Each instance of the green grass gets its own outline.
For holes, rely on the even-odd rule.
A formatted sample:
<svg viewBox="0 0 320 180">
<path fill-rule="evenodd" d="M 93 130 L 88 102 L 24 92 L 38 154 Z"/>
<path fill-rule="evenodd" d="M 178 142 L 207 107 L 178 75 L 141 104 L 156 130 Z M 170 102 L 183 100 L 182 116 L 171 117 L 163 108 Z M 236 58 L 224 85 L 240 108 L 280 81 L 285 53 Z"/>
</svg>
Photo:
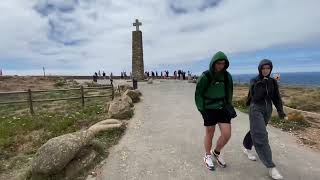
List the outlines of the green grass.
<svg viewBox="0 0 320 180">
<path fill-rule="evenodd" d="M 82 109 L 81 99 L 46 102 L 34 102 L 33 105 L 35 115 L 31 117 L 28 103 L 0 105 L 0 174 L 21 168 L 30 160 L 37 150 L 37 149 L 51 138 L 83 129 L 85 129 L 98 122 L 108 118 L 106 104 L 112 98 L 102 97 L 85 99 L 85 105 Z M 32 92 L 33 100 L 48 99 L 75 97 L 80 97 L 80 90 L 72 90 L 68 91 Z M 125 130 L 121 128 L 108 131 L 99 135 L 98 139 L 103 140 L 106 148 L 117 142 Z M 22 94 L 0 95 L 0 102 L 12 101 L 27 100 L 27 93 Z M 80 85 L 73 81 L 58 80 L 56 83 L 57 88 L 79 87 Z M 100 95 L 110 94 L 109 90 L 101 89 L 86 89 L 84 93 Z M 101 153 L 101 158 L 106 156 L 108 153 Z M 105 142 L 106 140 L 111 142 Z"/>
<path fill-rule="evenodd" d="M 311 127 L 311 124 L 309 122 L 302 118 L 302 119 L 287 120 L 281 119 L 277 117 L 272 117 L 270 123 L 272 125 L 275 127 L 279 128 L 285 131 L 293 131 L 304 130 L 306 128 Z"/>
<path fill-rule="evenodd" d="M 287 106 L 296 109 L 313 112 L 320 112 L 320 89 L 318 88 L 311 88 L 313 89 L 307 88 L 303 89 L 303 88 L 298 89 L 292 88 L 287 88 L 287 92 L 288 93 L 284 92 L 285 95 L 286 93 L 289 99 L 285 104 Z"/>
<path fill-rule="evenodd" d="M 0 173 L 7 171 L 13 167 L 18 167 L 21 165 L 14 163 L 17 162 L 24 164 L 19 161 L 15 161 L 15 157 L 20 156 L 24 157 L 27 159 L 34 154 L 39 147 L 50 139 L 64 134 L 74 132 L 81 129 L 90 127 L 92 125 L 102 120 L 107 119 L 108 116 L 105 107 L 106 99 L 100 98 L 86 99 L 86 105 L 84 109 L 81 108 L 81 104 L 78 102 L 68 102 L 70 103 L 63 102 L 54 104 L 54 107 L 59 107 L 59 109 L 49 109 L 53 107 L 45 108 L 41 107 L 36 109 L 37 114 L 34 116 L 29 115 L 27 110 L 27 114 L 21 114 L 1 116 L 0 117 Z M 102 138 L 103 140 L 111 140 L 106 144 L 111 144 L 117 141 L 117 137 L 123 134 L 123 129 L 115 129 L 101 134 L 98 138 Z M 102 154 L 101 158 L 106 156 Z"/>
<path fill-rule="evenodd" d="M 35 116 L 30 115 L 28 104 L 18 104 L 0 105 L 0 157 L 9 157 L 18 154 L 19 144 L 23 143 L 23 135 L 42 129 L 43 133 L 39 142 L 44 143 L 49 139 L 56 136 L 75 131 L 93 124 L 99 121 L 107 118 L 105 106 L 106 102 L 110 101 L 111 99 L 99 97 L 101 98 L 95 98 L 85 99 L 85 106 L 83 110 L 80 100 L 73 100 L 49 102 L 37 103 L 33 103 L 34 106 Z M 60 96 L 74 96 L 74 92 L 68 92 L 70 93 L 58 92 L 41 93 L 37 98 L 42 98 L 47 99 L 56 98 Z"/>
<path fill-rule="evenodd" d="M 241 98 L 241 99 L 233 101 L 233 103 L 234 107 L 238 109 L 242 112 L 247 113 L 249 112 L 249 109 L 247 105 L 246 107 L 246 98 Z"/>
<path fill-rule="evenodd" d="M 61 87 L 67 84 L 67 81 L 63 79 L 59 79 L 58 81 L 57 79 L 54 85 L 57 87 Z"/>
</svg>

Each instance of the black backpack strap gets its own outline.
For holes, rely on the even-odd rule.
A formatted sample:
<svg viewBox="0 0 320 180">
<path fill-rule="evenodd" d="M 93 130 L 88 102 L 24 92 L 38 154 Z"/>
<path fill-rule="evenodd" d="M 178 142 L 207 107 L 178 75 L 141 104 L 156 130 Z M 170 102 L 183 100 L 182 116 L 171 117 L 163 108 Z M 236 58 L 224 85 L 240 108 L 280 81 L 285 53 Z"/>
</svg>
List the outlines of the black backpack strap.
<svg viewBox="0 0 320 180">
<path fill-rule="evenodd" d="M 228 73 L 226 70 L 224 73 L 224 81 L 225 89 L 224 87 L 225 91 L 225 101 L 228 105 L 229 95 L 230 97 L 229 92 L 229 80 Z"/>
<path fill-rule="evenodd" d="M 208 82 L 204 90 L 204 92 L 206 92 L 213 80 L 213 77 L 211 75 L 209 70 L 207 70 L 203 72 L 206 77 L 208 81 Z"/>
</svg>

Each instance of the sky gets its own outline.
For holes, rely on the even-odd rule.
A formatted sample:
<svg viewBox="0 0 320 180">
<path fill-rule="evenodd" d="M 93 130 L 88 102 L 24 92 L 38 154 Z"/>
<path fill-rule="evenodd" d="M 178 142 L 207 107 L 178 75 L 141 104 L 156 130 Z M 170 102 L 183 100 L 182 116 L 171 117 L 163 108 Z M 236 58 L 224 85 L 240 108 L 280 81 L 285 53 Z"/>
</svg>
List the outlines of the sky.
<svg viewBox="0 0 320 180">
<path fill-rule="evenodd" d="M 91 75 L 99 70 L 116 74 L 122 71 L 131 72 L 132 52 L 132 33 L 135 29 L 132 23 L 137 19 L 142 22 L 143 42 L 145 70 L 157 71 L 182 69 L 197 74 L 207 69 L 211 58 L 218 51 L 224 51 L 230 60 L 229 71 L 234 74 L 241 74 L 256 73 L 259 61 L 265 58 L 272 59 L 276 72 L 311 72 L 320 71 L 320 19 L 320 0 L 196 0 L 52 0 L 2 0 L 0 4 L 0 67 L 5 75 L 41 75 L 45 66 L 46 74 L 55 75 Z"/>
</svg>

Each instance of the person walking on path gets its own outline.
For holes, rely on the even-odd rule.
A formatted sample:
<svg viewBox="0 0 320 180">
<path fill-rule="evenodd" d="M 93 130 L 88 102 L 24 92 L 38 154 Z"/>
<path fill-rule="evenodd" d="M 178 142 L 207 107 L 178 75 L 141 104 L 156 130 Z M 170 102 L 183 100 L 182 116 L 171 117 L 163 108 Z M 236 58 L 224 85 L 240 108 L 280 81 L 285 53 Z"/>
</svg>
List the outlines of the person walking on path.
<svg viewBox="0 0 320 180">
<path fill-rule="evenodd" d="M 224 168 L 227 164 L 221 156 L 220 153 L 223 148 L 227 143 L 231 136 L 231 118 L 228 118 L 226 114 L 223 110 L 223 107 L 227 104 L 232 104 L 233 88 L 233 82 L 232 77 L 227 70 L 229 66 L 229 61 L 227 57 L 223 52 L 219 51 L 212 58 L 209 66 L 209 70 L 203 72 L 198 81 L 196 86 L 195 95 L 195 101 L 197 108 L 200 112 L 203 118 L 204 122 L 205 130 L 204 143 L 205 153 L 204 160 L 206 167 L 210 170 L 214 170 L 215 168 L 213 161 L 213 157 L 216 160 L 217 164 Z M 214 135 L 216 123 L 219 126 L 221 134 L 216 143 L 215 149 L 212 151 L 212 140 Z"/>
<path fill-rule="evenodd" d="M 280 94 L 278 85 L 276 80 L 270 77 L 272 71 L 273 65 L 271 61 L 267 59 L 263 59 L 260 63 L 258 67 L 259 75 L 250 81 L 250 87 L 248 95 L 247 104 L 249 108 L 250 131 L 245 135 L 243 142 L 244 149 L 244 153 L 248 156 L 249 159 L 255 161 L 256 158 L 251 152 L 253 145 L 259 157 L 262 162 L 269 170 L 269 175 L 274 179 L 278 180 L 283 178 L 283 177 L 276 168 L 276 167 L 272 159 L 272 154 L 268 138 L 268 133 L 266 129 L 267 124 L 271 117 L 272 111 L 272 101 L 275 106 L 277 110 L 280 119 L 284 119 L 286 115 L 283 110 L 283 106 Z"/>
</svg>

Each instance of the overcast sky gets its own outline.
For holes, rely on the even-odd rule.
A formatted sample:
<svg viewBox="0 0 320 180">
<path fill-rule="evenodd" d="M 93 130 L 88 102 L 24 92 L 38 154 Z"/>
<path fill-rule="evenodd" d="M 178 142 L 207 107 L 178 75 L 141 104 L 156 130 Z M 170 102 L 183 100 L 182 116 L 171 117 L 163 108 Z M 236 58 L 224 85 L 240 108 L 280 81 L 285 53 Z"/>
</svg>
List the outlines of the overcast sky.
<svg viewBox="0 0 320 180">
<path fill-rule="evenodd" d="M 98 70 L 117 73 L 124 70 L 131 71 L 132 31 L 136 29 L 131 25 L 137 17 L 142 23 L 144 54 L 145 70 L 172 70 L 180 68 L 197 74 L 206 69 L 213 54 L 218 51 L 224 51 L 231 61 L 230 72 L 235 74 L 244 73 L 255 73 L 258 62 L 263 58 L 268 58 L 274 61 L 276 71 L 282 72 L 311 71 L 320 71 L 320 0 L 314 0 L 152 0 L 1 0 L 0 7 L 0 67 L 4 74 L 34 75 L 42 73 L 42 67 L 46 67 L 47 74 L 91 75 Z"/>
</svg>

